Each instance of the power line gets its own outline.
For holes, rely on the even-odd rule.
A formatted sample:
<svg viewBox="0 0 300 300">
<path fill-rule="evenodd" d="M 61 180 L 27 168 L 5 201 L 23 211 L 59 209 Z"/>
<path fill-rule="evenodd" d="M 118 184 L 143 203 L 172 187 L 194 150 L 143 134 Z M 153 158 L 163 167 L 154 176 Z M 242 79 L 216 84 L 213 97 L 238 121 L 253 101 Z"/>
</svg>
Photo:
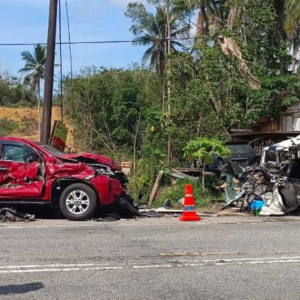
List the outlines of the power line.
<svg viewBox="0 0 300 300">
<path fill-rule="evenodd" d="M 104 41 L 78 41 L 70 42 L 72 41 L 66 42 L 56 43 L 56 45 L 70 45 L 89 44 L 113 44 L 130 43 L 134 43 L 138 41 L 139 40 L 108 40 Z M 47 45 L 47 43 L 43 42 L 38 42 L 36 43 L 0 43 L 0 46 L 34 46 L 38 44 L 43 45 Z M 194 40 L 198 38 L 194 38 L 189 37 L 185 38 L 172 38 L 171 41 L 186 40 Z M 152 39 L 152 41 L 168 41 L 168 39 Z"/>
<path fill-rule="evenodd" d="M 71 84 L 71 95 L 73 92 L 73 63 L 72 52 L 71 39 L 70 24 L 69 13 L 68 6 L 68 2 L 69 1 L 65 0 L 66 13 L 67 19 L 68 36 L 69 48 L 70 64 L 70 68 Z"/>
</svg>

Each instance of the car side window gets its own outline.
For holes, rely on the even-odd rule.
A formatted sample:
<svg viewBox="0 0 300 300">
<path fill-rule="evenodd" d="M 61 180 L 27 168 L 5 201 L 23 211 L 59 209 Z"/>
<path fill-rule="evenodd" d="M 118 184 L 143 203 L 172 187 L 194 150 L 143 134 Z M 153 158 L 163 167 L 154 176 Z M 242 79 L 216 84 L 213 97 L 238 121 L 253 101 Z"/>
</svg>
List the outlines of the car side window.
<svg viewBox="0 0 300 300">
<path fill-rule="evenodd" d="M 24 162 L 24 163 L 29 161 L 27 160 L 31 157 L 36 157 L 36 153 L 28 147 L 24 146 L 14 145 L 4 145 L 3 151 L 3 155 L 2 160 L 7 161 Z"/>
</svg>

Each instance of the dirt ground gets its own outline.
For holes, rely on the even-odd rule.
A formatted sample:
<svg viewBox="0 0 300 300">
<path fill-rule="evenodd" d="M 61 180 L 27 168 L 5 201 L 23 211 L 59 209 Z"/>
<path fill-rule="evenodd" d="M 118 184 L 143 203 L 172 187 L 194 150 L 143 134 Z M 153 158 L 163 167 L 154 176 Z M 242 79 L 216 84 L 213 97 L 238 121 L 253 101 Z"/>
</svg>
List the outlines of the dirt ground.
<svg viewBox="0 0 300 300">
<path fill-rule="evenodd" d="M 26 138 L 34 140 L 39 140 L 38 123 L 38 111 L 37 107 L 30 108 L 28 107 L 12 108 L 4 107 L 0 107 L 0 120 L 10 120 L 20 124 L 20 127 L 14 131 L 11 135 L 12 136 Z M 73 132 L 74 128 L 71 121 L 66 117 L 64 121 L 69 130 L 67 141 L 67 145 L 72 149 L 75 149 L 74 143 Z M 52 110 L 52 126 L 55 120 L 61 120 L 61 111 L 60 107 L 55 106 Z M 41 116 L 42 114 L 42 108 L 41 110 Z"/>
</svg>

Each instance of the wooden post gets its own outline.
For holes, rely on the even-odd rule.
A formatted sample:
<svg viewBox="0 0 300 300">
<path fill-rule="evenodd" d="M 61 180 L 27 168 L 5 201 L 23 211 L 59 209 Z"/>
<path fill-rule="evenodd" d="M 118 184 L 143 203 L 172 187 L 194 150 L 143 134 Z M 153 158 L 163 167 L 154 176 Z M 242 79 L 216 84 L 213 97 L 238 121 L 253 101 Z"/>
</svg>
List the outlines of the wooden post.
<svg viewBox="0 0 300 300">
<path fill-rule="evenodd" d="M 160 170 L 157 177 L 154 185 L 148 202 L 148 206 L 152 207 L 151 206 L 152 204 L 155 199 L 159 185 L 160 182 L 163 175 L 163 171 L 161 170 Z"/>
<path fill-rule="evenodd" d="M 47 52 L 47 56 L 45 76 L 44 102 L 43 107 L 42 126 L 40 139 L 42 143 L 47 144 L 49 143 L 51 128 L 52 109 L 53 89 L 54 71 L 55 53 L 56 31 L 57 12 L 58 0 L 50 0 L 50 5 L 49 20 L 48 31 Z"/>
</svg>

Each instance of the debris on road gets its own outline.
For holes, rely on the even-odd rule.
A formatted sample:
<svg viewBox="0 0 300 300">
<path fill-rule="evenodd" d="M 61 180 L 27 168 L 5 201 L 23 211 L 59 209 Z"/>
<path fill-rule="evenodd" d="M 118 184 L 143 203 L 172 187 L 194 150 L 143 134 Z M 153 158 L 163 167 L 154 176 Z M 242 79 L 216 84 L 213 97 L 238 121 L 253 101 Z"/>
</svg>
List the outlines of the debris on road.
<svg viewBox="0 0 300 300">
<path fill-rule="evenodd" d="M 121 217 L 116 213 L 112 213 L 108 215 L 106 215 L 103 217 L 97 218 L 95 218 L 91 221 L 102 222 L 112 222 L 121 220 Z"/>
<path fill-rule="evenodd" d="M 24 222 L 33 221 L 35 217 L 34 215 L 27 214 L 23 214 L 13 209 L 7 208 L 4 208 L 0 209 L 0 222 L 9 222 L 7 221 L 14 222 Z"/>
<path fill-rule="evenodd" d="M 160 213 L 156 210 L 151 210 L 146 213 L 144 213 L 144 216 L 147 218 L 160 218 L 164 215 L 161 213 Z"/>
</svg>

